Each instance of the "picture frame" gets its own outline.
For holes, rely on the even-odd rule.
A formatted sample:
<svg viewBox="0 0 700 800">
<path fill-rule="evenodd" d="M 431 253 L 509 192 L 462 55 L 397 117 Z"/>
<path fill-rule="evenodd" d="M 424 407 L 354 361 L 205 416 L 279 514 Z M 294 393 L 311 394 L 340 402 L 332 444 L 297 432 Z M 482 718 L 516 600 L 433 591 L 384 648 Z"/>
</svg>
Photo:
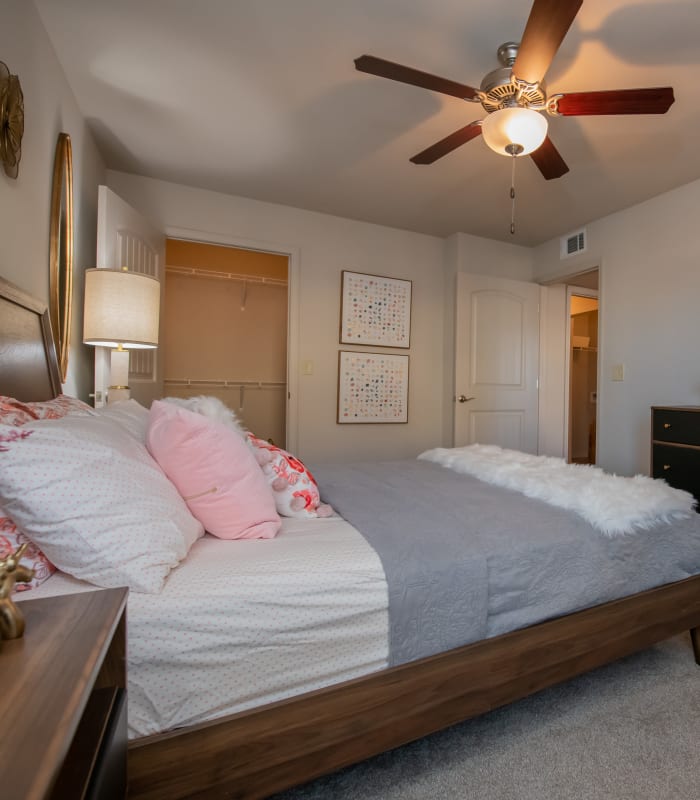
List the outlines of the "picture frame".
<svg viewBox="0 0 700 800">
<path fill-rule="evenodd" d="M 337 420 L 338 424 L 386 423 L 408 423 L 409 355 L 340 350 L 339 354 L 338 377 L 338 407 Z"/>
<path fill-rule="evenodd" d="M 344 270 L 341 277 L 341 297 L 340 344 L 364 345 L 408 349 L 410 345 L 410 337 L 412 294 L 412 281 Z"/>
</svg>

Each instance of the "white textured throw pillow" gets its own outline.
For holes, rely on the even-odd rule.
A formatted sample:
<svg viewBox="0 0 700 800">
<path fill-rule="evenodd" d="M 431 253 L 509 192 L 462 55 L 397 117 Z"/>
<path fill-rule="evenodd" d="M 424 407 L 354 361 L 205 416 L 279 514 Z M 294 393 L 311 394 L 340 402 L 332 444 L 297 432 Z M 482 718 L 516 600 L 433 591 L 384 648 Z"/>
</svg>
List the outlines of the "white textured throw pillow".
<svg viewBox="0 0 700 800">
<path fill-rule="evenodd" d="M 187 554 L 191 546 L 203 533 L 203 527 L 190 513 L 176 489 L 142 445 L 121 426 L 112 421 L 93 416 L 69 416 L 62 419 L 32 422 L 20 428 L 0 425 L 0 504 L 22 532 L 36 544 L 60 570 L 103 587 L 127 586 L 136 592 L 155 593 L 160 591 L 168 574 Z"/>
</svg>

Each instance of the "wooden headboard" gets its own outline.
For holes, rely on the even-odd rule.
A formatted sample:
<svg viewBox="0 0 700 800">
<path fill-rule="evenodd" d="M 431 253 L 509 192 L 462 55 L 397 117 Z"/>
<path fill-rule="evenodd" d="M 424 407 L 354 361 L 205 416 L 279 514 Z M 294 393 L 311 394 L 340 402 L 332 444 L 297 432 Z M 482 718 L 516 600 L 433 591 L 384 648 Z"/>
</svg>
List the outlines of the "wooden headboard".
<svg viewBox="0 0 700 800">
<path fill-rule="evenodd" d="M 58 364 L 47 306 L 0 277 L 0 395 L 10 396 L 23 401 L 44 401 L 55 397 L 62 391 Z"/>
</svg>

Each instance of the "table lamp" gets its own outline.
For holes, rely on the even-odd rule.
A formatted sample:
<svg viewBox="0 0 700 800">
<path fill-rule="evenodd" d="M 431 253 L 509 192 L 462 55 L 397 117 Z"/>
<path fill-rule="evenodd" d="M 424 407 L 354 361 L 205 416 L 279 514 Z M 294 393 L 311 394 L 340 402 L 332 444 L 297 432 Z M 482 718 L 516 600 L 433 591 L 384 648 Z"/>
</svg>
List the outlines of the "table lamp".
<svg viewBox="0 0 700 800">
<path fill-rule="evenodd" d="M 85 271 L 84 321 L 83 340 L 86 344 L 111 348 L 110 375 L 107 403 L 129 399 L 129 349 L 155 349 L 158 344 L 160 289 L 160 282 L 152 276 L 130 271 L 124 267 L 118 270 L 103 268 L 92 268 Z"/>
</svg>

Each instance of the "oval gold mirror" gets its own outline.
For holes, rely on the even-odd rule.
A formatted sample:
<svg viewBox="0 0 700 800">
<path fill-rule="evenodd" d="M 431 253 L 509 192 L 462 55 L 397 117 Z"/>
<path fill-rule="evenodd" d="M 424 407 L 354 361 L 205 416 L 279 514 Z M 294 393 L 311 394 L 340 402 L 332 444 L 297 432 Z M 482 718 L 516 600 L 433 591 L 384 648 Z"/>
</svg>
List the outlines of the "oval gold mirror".
<svg viewBox="0 0 700 800">
<path fill-rule="evenodd" d="M 50 269 L 49 292 L 49 310 L 54 339 L 61 372 L 62 381 L 66 381 L 70 339 L 72 292 L 73 253 L 72 164 L 72 150 L 70 136 L 65 133 L 59 133 L 55 154 L 53 176 L 51 204 L 49 265 Z"/>
</svg>

